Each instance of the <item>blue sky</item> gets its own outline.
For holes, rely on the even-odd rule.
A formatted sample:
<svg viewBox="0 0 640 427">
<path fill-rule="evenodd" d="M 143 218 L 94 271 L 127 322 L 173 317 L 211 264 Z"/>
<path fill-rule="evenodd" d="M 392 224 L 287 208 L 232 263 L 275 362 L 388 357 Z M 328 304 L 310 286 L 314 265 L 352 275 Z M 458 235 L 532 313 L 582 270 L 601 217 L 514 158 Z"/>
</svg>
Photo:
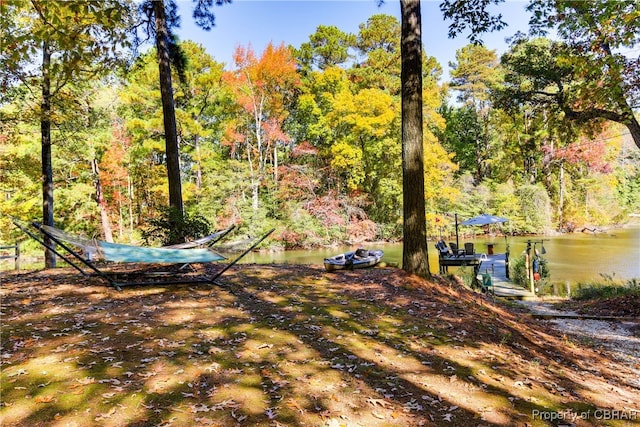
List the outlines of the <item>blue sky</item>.
<svg viewBox="0 0 640 427">
<path fill-rule="evenodd" d="M 211 31 L 206 32 L 195 25 L 191 16 L 193 6 L 191 0 L 179 0 L 178 4 L 182 18 L 182 23 L 178 33 L 181 39 L 195 41 L 203 45 L 211 56 L 217 61 L 226 63 L 228 69 L 232 68 L 232 53 L 238 45 L 245 46 L 251 45 L 258 56 L 270 41 L 276 46 L 282 43 L 298 47 L 309 39 L 319 25 L 334 26 L 343 31 L 357 34 L 359 25 L 365 23 L 372 15 L 380 13 L 392 15 L 400 19 L 400 9 L 399 0 L 387 0 L 378 8 L 376 0 L 235 0 L 231 3 L 215 8 L 216 25 Z M 468 43 L 463 35 L 453 40 L 447 38 L 448 23 L 443 20 L 439 7 L 439 1 L 423 1 L 422 6 L 423 42 L 426 54 L 436 57 L 446 73 L 449 69 L 448 62 L 455 60 L 455 51 Z M 508 0 L 496 9 L 503 14 L 505 20 L 509 25 L 504 31 L 484 36 L 485 45 L 491 49 L 495 49 L 500 53 L 506 49 L 505 37 L 511 36 L 519 30 L 526 32 L 528 19 L 525 9 L 527 2 L 522 0 Z"/>
</svg>

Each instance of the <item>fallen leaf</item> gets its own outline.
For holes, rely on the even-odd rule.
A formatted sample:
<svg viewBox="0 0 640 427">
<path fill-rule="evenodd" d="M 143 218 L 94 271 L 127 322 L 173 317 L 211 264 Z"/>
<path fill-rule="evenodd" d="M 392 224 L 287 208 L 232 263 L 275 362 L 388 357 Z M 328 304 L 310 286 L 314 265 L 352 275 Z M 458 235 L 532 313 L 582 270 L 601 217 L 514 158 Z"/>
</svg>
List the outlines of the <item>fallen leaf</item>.
<svg viewBox="0 0 640 427">
<path fill-rule="evenodd" d="M 266 415 L 268 419 L 272 420 L 277 417 L 277 415 L 274 410 L 274 408 L 269 408 L 265 411 L 265 415 Z"/>
<path fill-rule="evenodd" d="M 386 408 L 389 404 L 388 402 L 382 399 L 367 398 L 367 403 L 368 403 L 375 407 L 380 406 L 384 408 Z"/>
<path fill-rule="evenodd" d="M 35 398 L 35 401 L 38 403 L 50 403 L 55 401 L 55 397 L 51 395 L 46 395 L 44 396 L 39 396 Z"/>
<path fill-rule="evenodd" d="M 288 406 L 295 409 L 301 413 L 302 414 L 306 413 L 305 412 L 305 411 L 295 400 L 291 399 L 290 400 L 287 404 L 287 406 Z"/>
<path fill-rule="evenodd" d="M 376 418 L 380 419 L 384 419 L 385 418 L 384 415 L 378 413 L 374 411 L 372 411 L 372 415 Z"/>
</svg>

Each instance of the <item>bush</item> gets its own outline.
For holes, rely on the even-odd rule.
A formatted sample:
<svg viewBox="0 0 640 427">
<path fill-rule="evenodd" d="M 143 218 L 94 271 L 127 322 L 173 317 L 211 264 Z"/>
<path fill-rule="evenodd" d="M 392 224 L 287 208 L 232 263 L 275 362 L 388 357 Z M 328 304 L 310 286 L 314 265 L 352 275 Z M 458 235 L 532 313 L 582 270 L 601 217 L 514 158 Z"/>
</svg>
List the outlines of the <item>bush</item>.
<svg viewBox="0 0 640 427">
<path fill-rule="evenodd" d="M 526 273 L 526 264 L 524 255 L 523 255 L 510 261 L 510 277 L 513 281 L 515 283 L 526 288 L 529 288 L 529 283 Z M 550 276 L 550 273 L 547 260 L 541 257 L 538 257 L 539 267 L 538 272 L 540 275 L 540 279 L 536 285 L 539 289 L 540 288 L 546 285 Z"/>
<path fill-rule="evenodd" d="M 147 218 L 148 227 L 142 230 L 142 237 L 146 245 L 152 245 L 158 243 L 162 245 L 168 245 L 176 243 L 181 243 L 190 240 L 194 240 L 207 235 L 211 233 L 211 226 L 208 220 L 199 214 L 189 214 L 186 211 L 181 219 L 178 211 L 172 208 L 163 208 L 159 217 Z"/>
<path fill-rule="evenodd" d="M 457 270 L 456 275 L 463 281 L 464 285 L 470 288 L 474 289 L 475 277 L 475 269 L 471 267 L 462 266 Z"/>
</svg>

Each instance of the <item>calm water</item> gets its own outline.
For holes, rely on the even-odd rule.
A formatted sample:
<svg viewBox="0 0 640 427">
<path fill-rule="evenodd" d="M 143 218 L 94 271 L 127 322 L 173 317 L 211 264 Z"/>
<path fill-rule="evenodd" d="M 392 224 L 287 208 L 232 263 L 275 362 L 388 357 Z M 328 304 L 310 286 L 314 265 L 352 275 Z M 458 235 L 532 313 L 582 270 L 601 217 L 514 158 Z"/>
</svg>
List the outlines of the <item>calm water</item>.
<svg viewBox="0 0 640 427">
<path fill-rule="evenodd" d="M 473 242 L 478 253 L 487 253 L 487 243 L 494 244 L 494 252 L 499 253 L 505 252 L 506 244 L 509 244 L 512 257 L 518 256 L 525 250 L 527 240 L 539 241 L 543 238 L 546 252 L 544 258 L 548 260 L 552 282 L 564 282 L 568 281 L 572 283 L 585 282 L 595 279 L 600 279 L 602 275 L 612 276 L 616 279 L 640 279 L 640 228 L 611 230 L 607 233 L 594 235 L 582 233 L 575 234 L 534 238 L 530 237 L 500 237 L 490 238 L 466 236 L 460 236 L 459 241 L 461 246 L 466 242 Z M 281 263 L 322 265 L 324 258 L 349 250 L 353 250 L 356 246 L 327 249 L 301 250 L 270 253 L 253 253 L 246 256 L 243 262 L 256 263 Z M 375 247 L 386 251 L 383 261 L 400 265 L 402 258 L 402 244 L 383 244 Z M 430 268 L 432 272 L 438 273 L 437 253 L 434 247 L 435 241 L 429 241 Z M 535 246 L 540 250 L 540 245 Z"/>
</svg>

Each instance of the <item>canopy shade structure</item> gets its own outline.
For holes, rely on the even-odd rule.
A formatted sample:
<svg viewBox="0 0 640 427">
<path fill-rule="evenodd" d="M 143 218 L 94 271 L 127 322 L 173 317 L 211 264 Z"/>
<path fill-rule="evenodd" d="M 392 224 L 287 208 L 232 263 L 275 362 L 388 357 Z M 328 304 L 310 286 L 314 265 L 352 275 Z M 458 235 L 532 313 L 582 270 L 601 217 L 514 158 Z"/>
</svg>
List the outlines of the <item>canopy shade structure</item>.
<svg viewBox="0 0 640 427">
<path fill-rule="evenodd" d="M 503 223 L 509 221 L 507 218 L 486 214 L 481 214 L 481 215 L 471 218 L 460 223 L 460 225 L 469 226 L 482 226 L 492 224 Z"/>
</svg>

